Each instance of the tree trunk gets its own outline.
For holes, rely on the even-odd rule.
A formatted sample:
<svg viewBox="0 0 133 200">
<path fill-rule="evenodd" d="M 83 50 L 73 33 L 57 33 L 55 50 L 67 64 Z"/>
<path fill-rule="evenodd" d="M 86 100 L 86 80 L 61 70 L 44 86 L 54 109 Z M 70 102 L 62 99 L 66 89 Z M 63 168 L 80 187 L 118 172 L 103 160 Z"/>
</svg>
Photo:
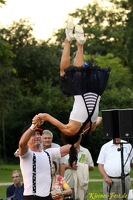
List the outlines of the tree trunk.
<svg viewBox="0 0 133 200">
<path fill-rule="evenodd" d="M 5 161 L 7 157 L 6 154 L 6 149 L 5 136 L 5 129 L 4 116 L 4 112 L 2 112 L 2 129 L 3 143 L 3 153 L 4 159 Z"/>
</svg>

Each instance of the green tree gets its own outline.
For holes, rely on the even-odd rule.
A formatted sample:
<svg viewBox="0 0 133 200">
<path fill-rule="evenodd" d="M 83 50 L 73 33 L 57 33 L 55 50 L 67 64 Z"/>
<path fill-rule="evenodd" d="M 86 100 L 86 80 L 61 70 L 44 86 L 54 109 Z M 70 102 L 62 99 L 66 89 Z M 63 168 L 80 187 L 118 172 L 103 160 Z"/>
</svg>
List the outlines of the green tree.
<svg viewBox="0 0 133 200">
<path fill-rule="evenodd" d="M 6 133 L 5 128 L 5 116 L 8 115 L 8 108 L 9 110 L 11 105 L 12 106 L 13 101 L 16 95 L 18 95 L 17 92 L 18 92 L 17 90 L 18 80 L 14 78 L 13 74 L 15 72 L 12 66 L 11 67 L 12 59 L 14 55 L 11 50 L 11 46 L 1 38 L 0 39 L 0 72 L 1 70 L 0 77 L 0 111 L 1 127 L 3 139 L 2 143 L 4 155 L 5 160 L 6 158 L 6 153 L 5 148 L 6 150 L 5 133 Z"/>
<path fill-rule="evenodd" d="M 123 4 L 122 4 L 125 9 L 128 10 L 127 17 L 126 25 L 125 34 L 126 46 L 127 56 L 128 64 L 131 69 L 131 70 L 133 74 L 133 55 L 132 57 L 133 53 L 133 4 L 132 0 L 127 0 L 129 1 L 124 1 Z"/>
<path fill-rule="evenodd" d="M 132 12 L 133 6 L 132 0 L 122 0 L 124 1 L 111 0 L 109 5 L 105 6 L 105 5 L 96 1 L 92 4 L 89 4 L 82 8 L 77 8 L 75 12 L 69 13 L 68 18 L 72 18 L 73 20 L 78 22 L 79 24 L 83 26 L 85 32 L 86 42 L 84 45 L 84 49 L 86 54 L 97 55 L 107 55 L 109 52 L 120 58 L 124 66 L 132 67 L 132 59 L 133 51 L 132 53 L 133 45 L 132 39 L 133 37 L 132 30 L 133 16 Z M 64 28 L 54 32 L 56 38 L 56 42 L 60 47 L 65 37 Z M 72 56 L 76 50 L 73 46 L 71 50 Z"/>
<path fill-rule="evenodd" d="M 5 4 L 4 5 L 6 4 L 6 0 L 0 0 L 0 7 L 2 7 L 1 4 Z"/>
<path fill-rule="evenodd" d="M 47 43 L 49 42 L 47 41 L 39 41 L 39 42 L 33 37 L 32 32 L 33 29 L 31 24 L 29 24 L 29 21 L 25 19 L 26 20 L 21 19 L 19 22 L 15 22 L 6 29 L 5 28 L 1 29 L 1 36 L 8 41 L 11 46 L 12 44 L 12 50 L 15 55 L 14 59 L 13 60 L 13 65 L 16 70 L 16 77 L 20 79 L 21 80 L 21 84 L 22 90 L 24 93 L 30 89 L 35 92 L 35 86 L 38 80 L 43 80 L 44 76 L 48 81 L 52 76 L 53 80 L 53 85 L 58 84 L 58 78 L 57 80 L 58 75 L 59 61 L 59 54 L 58 50 L 55 45 Z"/>
</svg>

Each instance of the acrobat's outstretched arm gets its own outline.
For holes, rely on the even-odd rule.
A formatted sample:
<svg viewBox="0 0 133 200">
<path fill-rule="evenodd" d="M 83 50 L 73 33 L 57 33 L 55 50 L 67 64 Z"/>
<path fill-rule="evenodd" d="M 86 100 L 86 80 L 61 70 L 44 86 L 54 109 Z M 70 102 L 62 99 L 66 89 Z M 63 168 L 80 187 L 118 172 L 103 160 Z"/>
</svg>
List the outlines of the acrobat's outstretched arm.
<svg viewBox="0 0 133 200">
<path fill-rule="evenodd" d="M 35 125 L 38 121 L 42 121 L 42 123 L 46 121 L 50 122 L 52 125 L 56 126 L 59 130 L 65 134 L 70 135 L 71 135 L 71 133 L 73 130 L 72 131 L 73 127 L 71 130 L 71 126 L 68 124 L 64 124 L 52 116 L 47 113 L 40 113 L 34 117 L 32 121 L 33 125 L 35 122 Z"/>
</svg>

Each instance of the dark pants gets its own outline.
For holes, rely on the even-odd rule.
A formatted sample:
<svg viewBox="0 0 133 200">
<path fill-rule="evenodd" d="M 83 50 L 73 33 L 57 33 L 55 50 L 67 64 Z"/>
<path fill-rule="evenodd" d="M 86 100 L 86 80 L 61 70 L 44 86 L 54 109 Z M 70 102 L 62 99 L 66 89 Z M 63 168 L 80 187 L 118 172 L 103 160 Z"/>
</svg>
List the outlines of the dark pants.
<svg viewBox="0 0 133 200">
<path fill-rule="evenodd" d="M 35 195 L 23 196 L 23 200 L 53 200 L 51 196 L 51 193 L 49 196 L 45 197 L 40 197 Z"/>
</svg>

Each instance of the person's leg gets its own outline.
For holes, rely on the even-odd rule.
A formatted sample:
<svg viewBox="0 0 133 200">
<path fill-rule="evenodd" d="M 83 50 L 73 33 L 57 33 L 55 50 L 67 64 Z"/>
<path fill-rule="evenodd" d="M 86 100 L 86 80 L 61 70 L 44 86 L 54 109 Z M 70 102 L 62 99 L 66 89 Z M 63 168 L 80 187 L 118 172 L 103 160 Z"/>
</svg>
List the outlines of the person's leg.
<svg viewBox="0 0 133 200">
<path fill-rule="evenodd" d="M 109 193 L 108 189 L 108 185 L 104 179 L 103 181 L 103 198 L 104 200 L 108 200 Z"/>
<path fill-rule="evenodd" d="M 60 75 L 62 76 L 64 74 L 64 70 L 68 67 L 70 66 L 70 44 L 73 39 L 73 30 L 74 26 L 72 22 L 70 21 L 68 21 L 66 27 L 65 33 L 66 33 L 65 45 L 63 51 L 60 64 Z"/>
<path fill-rule="evenodd" d="M 82 66 L 84 62 L 83 51 L 83 45 L 82 45 L 77 42 L 77 51 L 76 55 L 74 59 L 74 66 L 78 67 Z"/>
<path fill-rule="evenodd" d="M 131 183 L 130 176 L 126 176 L 125 179 L 125 193 L 128 195 L 130 189 Z"/>
<path fill-rule="evenodd" d="M 130 178 L 130 176 L 126 176 L 125 179 L 125 181 L 123 180 L 124 181 L 125 193 L 123 196 L 121 195 L 121 199 L 120 200 L 122 199 L 127 200 L 128 198 L 127 199 L 130 188 L 131 183 Z M 122 186 L 122 182 L 121 184 L 121 187 L 118 188 L 118 191 L 120 194 L 123 194 Z M 127 196 L 127 197 L 126 198 L 126 196 Z"/>
<path fill-rule="evenodd" d="M 64 70 L 70 66 L 70 43 L 66 37 L 65 42 L 65 44 L 62 55 L 60 65 L 60 75 L 62 76 L 64 74 Z"/>
<path fill-rule="evenodd" d="M 62 76 L 64 74 L 64 70 L 68 67 L 70 66 L 70 45 L 73 38 L 73 28 L 74 26 L 72 22 L 70 20 L 67 24 L 66 29 L 66 35 L 65 44 L 61 59 L 60 66 L 60 75 Z M 84 31 L 80 25 L 77 25 L 75 28 L 75 32 L 77 43 L 77 51 L 76 55 L 74 59 L 74 66 L 75 66 L 79 67 L 83 65 L 84 61 L 83 54 L 83 45 L 85 41 L 84 35 Z"/>
</svg>

